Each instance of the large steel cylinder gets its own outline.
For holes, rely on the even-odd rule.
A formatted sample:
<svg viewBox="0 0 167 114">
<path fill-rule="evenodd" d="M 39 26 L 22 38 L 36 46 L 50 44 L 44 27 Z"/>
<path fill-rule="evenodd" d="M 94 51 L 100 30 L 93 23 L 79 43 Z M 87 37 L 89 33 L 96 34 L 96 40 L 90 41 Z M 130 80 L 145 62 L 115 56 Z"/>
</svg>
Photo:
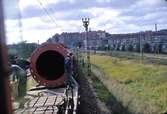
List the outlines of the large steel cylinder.
<svg viewBox="0 0 167 114">
<path fill-rule="evenodd" d="M 51 87 L 56 87 L 62 85 L 66 79 L 64 63 L 66 57 L 69 51 L 60 44 L 47 43 L 45 44 L 44 44 L 35 50 L 32 55 L 31 58 L 30 70 L 33 77 L 39 84 L 44 86 Z"/>
</svg>

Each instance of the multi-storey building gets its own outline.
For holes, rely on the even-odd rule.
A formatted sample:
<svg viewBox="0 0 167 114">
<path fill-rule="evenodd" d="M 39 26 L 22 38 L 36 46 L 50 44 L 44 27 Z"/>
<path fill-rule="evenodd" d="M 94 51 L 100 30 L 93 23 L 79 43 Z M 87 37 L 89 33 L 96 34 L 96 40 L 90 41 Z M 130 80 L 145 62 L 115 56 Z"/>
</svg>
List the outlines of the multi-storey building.
<svg viewBox="0 0 167 114">
<path fill-rule="evenodd" d="M 67 46 L 71 48 L 78 46 L 81 48 L 85 48 L 86 44 L 86 39 L 90 49 L 108 49 L 124 51 L 140 51 L 160 53 L 167 53 L 167 30 L 161 30 L 159 31 L 154 32 L 152 31 L 147 31 L 135 33 L 119 34 L 110 34 L 104 31 L 93 31 L 86 33 L 87 32 L 77 33 L 79 32 L 71 33 L 63 33 L 59 35 L 57 34 L 55 35 L 46 42 L 59 42 L 63 43 Z"/>
</svg>

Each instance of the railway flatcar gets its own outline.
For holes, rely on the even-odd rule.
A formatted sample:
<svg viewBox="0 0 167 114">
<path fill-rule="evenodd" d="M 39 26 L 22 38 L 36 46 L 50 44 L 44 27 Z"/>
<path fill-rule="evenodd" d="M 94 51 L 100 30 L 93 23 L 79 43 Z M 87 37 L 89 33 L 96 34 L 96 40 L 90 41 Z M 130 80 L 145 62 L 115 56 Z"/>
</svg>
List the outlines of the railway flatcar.
<svg viewBox="0 0 167 114">
<path fill-rule="evenodd" d="M 29 91 L 27 93 L 28 96 L 31 96 L 29 101 L 24 104 L 24 109 L 16 112 L 17 113 L 40 114 L 38 113 L 44 114 L 42 113 L 65 114 L 76 114 L 77 112 L 78 98 L 78 84 L 74 78 L 73 75 L 73 60 L 72 53 L 66 48 L 62 45 L 61 44 L 45 43 L 36 49 L 32 54 L 30 62 L 30 71 L 33 78 L 38 84 L 38 86 L 34 87 Z"/>
</svg>

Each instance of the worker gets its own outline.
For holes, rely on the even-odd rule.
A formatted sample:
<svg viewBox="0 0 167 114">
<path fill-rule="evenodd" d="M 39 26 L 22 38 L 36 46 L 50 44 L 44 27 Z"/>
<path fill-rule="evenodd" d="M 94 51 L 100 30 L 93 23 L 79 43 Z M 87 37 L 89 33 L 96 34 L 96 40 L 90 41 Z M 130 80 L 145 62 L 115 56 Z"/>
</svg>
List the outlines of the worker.
<svg viewBox="0 0 167 114">
<path fill-rule="evenodd" d="M 21 67 L 21 68 L 25 70 L 29 69 L 30 63 L 28 60 L 21 58 L 19 58 L 16 56 L 13 57 L 12 55 L 9 59 L 11 65 L 12 64 L 17 65 Z"/>
<path fill-rule="evenodd" d="M 69 53 L 65 59 L 65 64 L 64 62 L 65 69 L 65 73 L 67 77 L 67 81 L 66 79 L 65 84 L 67 86 L 72 86 L 71 80 L 72 72 L 72 67 L 71 63 L 72 65 L 71 61 L 72 63 L 71 58 Z"/>
<path fill-rule="evenodd" d="M 18 83 L 18 97 L 22 97 L 26 95 L 27 82 L 26 84 L 27 80 L 27 78 L 26 71 L 24 69 L 17 65 L 11 65 L 11 69 L 13 73 L 12 72 L 13 76 L 13 81 L 17 81 Z"/>
</svg>

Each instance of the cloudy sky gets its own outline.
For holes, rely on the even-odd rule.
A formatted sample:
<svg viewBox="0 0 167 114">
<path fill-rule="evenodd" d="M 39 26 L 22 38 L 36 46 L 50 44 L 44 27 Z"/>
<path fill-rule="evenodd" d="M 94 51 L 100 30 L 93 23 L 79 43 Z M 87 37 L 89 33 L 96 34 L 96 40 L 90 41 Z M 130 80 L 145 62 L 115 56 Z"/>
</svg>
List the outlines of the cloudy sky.
<svg viewBox="0 0 167 114">
<path fill-rule="evenodd" d="M 164 0 L 19 0 L 21 2 L 16 2 L 17 0 L 5 0 L 4 6 L 5 10 L 7 39 L 7 43 L 16 43 L 20 41 L 25 40 L 29 42 L 39 42 L 41 43 L 56 33 L 69 32 L 83 32 L 84 30 L 82 23 L 81 18 L 86 17 L 90 18 L 90 27 L 92 31 L 97 30 L 104 30 L 110 33 L 123 33 L 136 32 L 148 30 L 154 30 L 155 23 L 159 24 L 158 25 L 158 29 L 163 29 L 167 28 L 167 2 Z M 19 18 L 22 17 L 20 25 Z M 19 12 L 19 6 L 20 8 L 20 15 Z"/>
</svg>

